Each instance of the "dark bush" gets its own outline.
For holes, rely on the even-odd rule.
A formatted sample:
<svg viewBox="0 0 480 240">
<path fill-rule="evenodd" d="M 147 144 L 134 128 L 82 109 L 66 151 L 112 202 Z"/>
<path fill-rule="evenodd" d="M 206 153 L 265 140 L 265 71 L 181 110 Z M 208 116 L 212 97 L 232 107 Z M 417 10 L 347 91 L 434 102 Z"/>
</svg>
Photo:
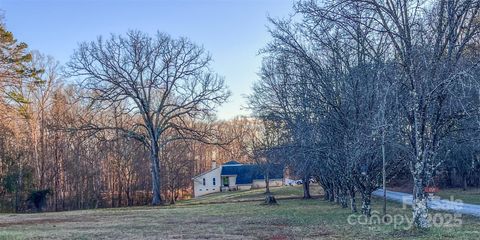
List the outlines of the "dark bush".
<svg viewBox="0 0 480 240">
<path fill-rule="evenodd" d="M 46 202 L 47 195 L 51 194 L 51 190 L 49 189 L 46 189 L 42 190 L 36 190 L 31 192 L 28 200 L 34 205 L 37 211 L 38 212 L 42 212 L 42 210 Z"/>
</svg>

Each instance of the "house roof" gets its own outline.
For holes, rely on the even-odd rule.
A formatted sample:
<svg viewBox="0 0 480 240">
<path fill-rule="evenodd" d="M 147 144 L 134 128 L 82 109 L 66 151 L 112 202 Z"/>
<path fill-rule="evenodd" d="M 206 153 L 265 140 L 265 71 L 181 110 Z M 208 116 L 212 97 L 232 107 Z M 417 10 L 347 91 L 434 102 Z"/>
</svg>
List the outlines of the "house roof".
<svg viewBox="0 0 480 240">
<path fill-rule="evenodd" d="M 223 165 L 222 168 L 221 175 L 235 175 L 237 176 L 236 180 L 236 184 L 252 184 L 253 180 L 260 179 L 265 179 L 264 173 L 258 165 L 245 164 L 247 165 Z M 275 168 L 275 171 L 271 172 L 269 177 L 272 179 L 278 179 L 283 178 L 283 168 Z"/>
<path fill-rule="evenodd" d="M 191 178 L 194 179 L 204 176 L 202 175 L 205 175 L 210 172 L 219 168 L 220 167 L 216 167 L 216 168 L 211 169 L 205 172 L 199 174 Z"/>
<path fill-rule="evenodd" d="M 242 165 L 242 164 L 236 161 L 232 160 L 230 161 L 229 161 L 223 164 L 224 165 Z"/>
</svg>

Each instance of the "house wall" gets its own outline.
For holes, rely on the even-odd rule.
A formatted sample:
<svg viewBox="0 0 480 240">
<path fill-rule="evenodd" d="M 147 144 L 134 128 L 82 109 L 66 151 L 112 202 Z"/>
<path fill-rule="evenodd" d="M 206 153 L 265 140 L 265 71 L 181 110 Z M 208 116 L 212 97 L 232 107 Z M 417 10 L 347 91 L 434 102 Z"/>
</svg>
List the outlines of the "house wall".
<svg viewBox="0 0 480 240">
<path fill-rule="evenodd" d="M 236 185 L 236 176 L 229 176 L 229 186 L 231 187 L 235 187 Z"/>
<path fill-rule="evenodd" d="M 248 190 L 252 189 L 252 185 L 250 184 L 238 184 L 236 185 L 239 191 L 240 190 Z"/>
<path fill-rule="evenodd" d="M 220 189 L 222 184 L 222 180 L 220 175 L 221 173 L 221 166 L 210 171 L 198 176 L 193 179 L 194 183 L 194 197 L 197 197 L 211 193 L 218 192 L 220 192 Z M 215 185 L 213 185 L 213 180 L 215 177 Z M 205 179 L 205 185 L 203 185 L 203 179 Z"/>
<path fill-rule="evenodd" d="M 253 188 L 264 188 L 266 187 L 265 180 L 263 179 L 256 179 L 258 180 L 253 180 L 252 187 Z M 270 179 L 269 181 L 269 185 L 270 187 L 274 187 L 283 186 L 283 179 Z"/>
<path fill-rule="evenodd" d="M 223 185 L 223 180 L 221 174 L 222 170 L 222 166 L 220 166 L 194 178 L 193 177 L 194 187 L 194 197 L 197 197 L 216 192 L 221 192 Z M 265 188 L 265 181 L 262 179 L 258 179 L 254 180 L 251 184 L 236 184 L 237 176 L 228 176 L 229 180 L 229 185 L 230 189 L 235 188 L 239 190 L 247 190 L 259 188 Z M 283 186 L 283 179 L 270 179 L 269 182 L 270 187 L 274 187 Z M 213 180 L 215 177 L 215 185 L 213 185 Z M 205 186 L 203 183 L 203 179 L 205 179 Z"/>
</svg>

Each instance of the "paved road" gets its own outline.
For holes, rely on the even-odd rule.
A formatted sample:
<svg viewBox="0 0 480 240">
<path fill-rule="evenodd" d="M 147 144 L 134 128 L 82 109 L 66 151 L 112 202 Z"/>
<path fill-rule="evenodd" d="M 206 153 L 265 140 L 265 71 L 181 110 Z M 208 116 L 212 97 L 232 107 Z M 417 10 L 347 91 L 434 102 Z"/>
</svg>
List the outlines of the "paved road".
<svg viewBox="0 0 480 240">
<path fill-rule="evenodd" d="M 463 203 L 459 202 L 441 199 L 429 199 L 428 206 L 430 209 L 447 211 L 451 212 L 458 213 L 480 217 L 480 205 Z M 387 190 L 387 199 L 409 205 L 412 205 L 412 194 L 391 191 Z M 373 195 L 383 197 L 383 189 L 380 189 L 373 192 Z"/>
</svg>

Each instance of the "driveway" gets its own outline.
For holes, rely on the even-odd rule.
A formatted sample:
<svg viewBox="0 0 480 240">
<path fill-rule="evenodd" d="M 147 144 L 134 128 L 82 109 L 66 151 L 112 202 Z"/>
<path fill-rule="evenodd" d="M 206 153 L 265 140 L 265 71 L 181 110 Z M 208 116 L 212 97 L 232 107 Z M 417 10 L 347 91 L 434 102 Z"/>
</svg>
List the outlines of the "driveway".
<svg viewBox="0 0 480 240">
<path fill-rule="evenodd" d="M 463 203 L 458 201 L 453 201 L 433 198 L 428 201 L 428 206 L 430 209 L 446 211 L 480 217 L 480 205 Z M 391 191 L 387 190 L 387 199 L 409 205 L 412 205 L 412 194 Z M 383 197 L 383 189 L 380 189 L 373 192 L 373 196 Z"/>
</svg>

